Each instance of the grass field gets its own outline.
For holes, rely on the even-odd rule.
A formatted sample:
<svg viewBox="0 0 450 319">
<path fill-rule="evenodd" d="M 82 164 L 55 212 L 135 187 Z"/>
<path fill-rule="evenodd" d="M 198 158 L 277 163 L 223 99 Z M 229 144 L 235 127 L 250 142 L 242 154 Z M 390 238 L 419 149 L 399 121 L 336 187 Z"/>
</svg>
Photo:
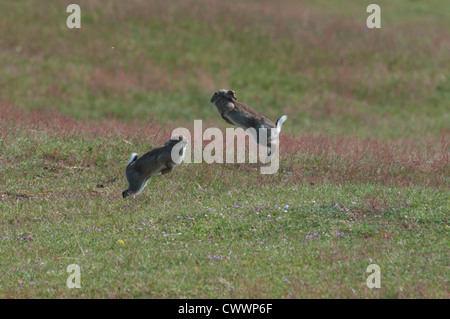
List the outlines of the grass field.
<svg viewBox="0 0 450 319">
<path fill-rule="evenodd" d="M 350 1 L 285 1 L 282 5 L 269 1 L 80 1 L 82 29 L 66 28 L 66 6 L 74 1 L 0 1 L 0 185 L 0 298 L 449 298 L 450 123 L 450 14 L 447 1 L 380 1 L 382 29 L 366 29 L 366 2 Z M 228 127 L 209 102 L 214 91 L 221 88 L 235 89 L 240 100 L 274 119 L 287 113 L 280 140 L 280 169 L 276 175 L 260 175 L 259 164 L 182 164 L 170 174 L 153 178 L 140 196 L 123 200 L 120 193 L 126 188 L 125 166 L 132 151 L 141 154 L 166 142 L 175 127 L 193 128 L 193 120 L 202 119 L 205 127 Z M 368 265 L 377 263 L 381 270 L 381 289 L 368 289 L 366 282 Z M 66 282 L 70 263 L 81 267 L 81 289 L 68 289 Z"/>
</svg>

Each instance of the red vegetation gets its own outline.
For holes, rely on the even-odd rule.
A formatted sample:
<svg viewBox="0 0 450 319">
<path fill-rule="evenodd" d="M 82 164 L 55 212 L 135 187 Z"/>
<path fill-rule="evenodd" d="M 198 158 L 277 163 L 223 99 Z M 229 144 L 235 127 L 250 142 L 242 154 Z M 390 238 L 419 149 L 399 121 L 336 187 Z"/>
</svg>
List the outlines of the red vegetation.
<svg viewBox="0 0 450 319">
<path fill-rule="evenodd" d="M 5 139 L 5 135 L 16 130 L 22 130 L 27 127 L 30 130 L 37 130 L 46 132 L 49 136 L 59 136 L 70 137 L 74 136 L 95 137 L 107 138 L 115 136 L 125 139 L 134 137 L 145 136 L 152 136 L 158 141 L 166 140 L 166 136 L 170 136 L 171 129 L 163 127 L 157 123 L 153 123 L 147 125 L 132 123 L 127 123 L 114 118 L 104 119 L 97 121 L 86 120 L 80 121 L 55 111 L 40 110 L 24 111 L 18 109 L 9 104 L 0 104 L 0 133 Z"/>
<path fill-rule="evenodd" d="M 280 143 L 281 159 L 279 172 L 285 180 L 314 184 L 324 182 L 348 183 L 366 183 L 401 186 L 424 186 L 440 188 L 449 188 L 450 165 L 450 154 L 448 148 L 448 141 L 443 137 L 440 143 L 440 148 L 424 147 L 422 142 L 408 140 L 384 141 L 374 138 L 359 139 L 355 137 L 337 137 L 308 135 L 298 136 L 282 134 Z M 56 112 L 36 110 L 25 112 L 4 103 L 0 108 L 0 133 L 4 141 L 11 132 L 26 128 L 31 131 L 42 131 L 51 136 L 62 137 L 80 136 L 84 138 L 117 138 L 129 143 L 138 143 L 142 136 L 150 138 L 152 143 L 159 144 L 166 141 L 174 128 L 170 126 L 164 127 L 157 123 L 145 124 L 123 122 L 117 119 L 103 119 L 99 121 L 79 121 Z M 251 174 L 258 174 L 257 170 L 249 169 L 252 164 L 241 164 L 233 168 Z M 212 165 L 206 165 L 209 173 Z M 209 142 L 203 141 L 203 147 Z"/>
</svg>

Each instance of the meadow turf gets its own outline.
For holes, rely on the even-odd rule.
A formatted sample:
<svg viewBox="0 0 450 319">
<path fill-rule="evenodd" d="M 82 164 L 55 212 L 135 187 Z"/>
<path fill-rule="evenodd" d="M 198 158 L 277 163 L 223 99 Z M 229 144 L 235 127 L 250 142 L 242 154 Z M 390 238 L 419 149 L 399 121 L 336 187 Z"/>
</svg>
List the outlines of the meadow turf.
<svg viewBox="0 0 450 319">
<path fill-rule="evenodd" d="M 65 26 L 67 1 L 43 2 L 27 1 L 0 1 L 0 190 L 0 298 L 448 298 L 449 266 L 450 155 L 448 148 L 450 133 L 450 53 L 449 14 L 446 2 L 378 1 L 382 9 L 382 29 L 366 30 L 366 6 L 357 1 L 342 1 L 339 7 L 328 1 L 287 1 L 281 6 L 271 1 L 107 1 L 78 1 L 82 11 L 82 29 L 70 30 Z M 279 173 L 261 176 L 258 164 L 182 164 L 170 174 L 153 178 L 141 195 L 123 201 L 120 192 L 126 188 L 124 169 L 132 151 L 141 154 L 166 142 L 175 127 L 192 128 L 194 119 L 204 119 L 204 126 L 227 127 L 209 103 L 212 93 L 219 88 L 235 89 L 239 99 L 274 119 L 285 113 L 289 117 L 281 133 Z M 377 263 L 381 270 L 381 289 L 368 289 L 366 282 L 368 265 Z M 81 266 L 81 289 L 67 289 L 67 265 Z"/>
</svg>

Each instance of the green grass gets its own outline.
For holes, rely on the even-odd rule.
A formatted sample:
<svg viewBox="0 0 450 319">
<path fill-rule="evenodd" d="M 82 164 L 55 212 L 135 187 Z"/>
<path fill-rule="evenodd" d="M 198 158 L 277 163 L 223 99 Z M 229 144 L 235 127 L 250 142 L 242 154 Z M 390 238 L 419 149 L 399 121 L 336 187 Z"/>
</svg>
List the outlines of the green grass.
<svg viewBox="0 0 450 319">
<path fill-rule="evenodd" d="M 123 200 L 120 192 L 127 186 L 122 172 L 129 151 L 143 148 L 146 143 L 130 139 L 134 146 L 123 143 L 121 138 L 111 138 L 82 136 L 60 137 L 44 132 L 29 135 L 28 128 L 11 133 L 11 139 L 4 141 L 3 161 L 8 164 L 1 170 L 2 182 L 5 186 L 0 202 L 1 220 L 1 265 L 0 290 L 3 297 L 45 297 L 126 298 L 130 297 L 181 298 L 302 298 L 306 297 L 379 298 L 446 298 L 448 272 L 448 211 L 450 207 L 448 188 L 400 187 L 363 183 L 336 183 L 322 182 L 312 185 L 306 179 L 290 178 L 290 172 L 283 169 L 276 175 L 263 176 L 245 166 L 196 164 L 184 164 L 166 177 L 153 178 L 143 194 L 132 200 Z M 372 291 L 366 287 L 366 267 L 373 263 L 379 264 L 382 272 L 382 289 Z M 82 289 L 66 289 L 68 264 L 80 264 L 82 277 Z M 312 178 L 327 172 L 305 170 L 301 173 Z"/>
<path fill-rule="evenodd" d="M 0 2 L 0 162 L 0 295 L 5 298 L 448 298 L 448 265 L 450 192 L 450 171 L 448 145 L 450 130 L 449 18 L 446 1 L 381 1 L 382 29 L 365 31 L 366 5 L 358 1 L 342 1 L 339 7 L 328 1 L 287 2 L 282 6 L 271 2 L 209 1 L 111 1 L 107 2 L 77 1 L 82 10 L 82 29 L 69 31 L 65 25 L 67 1 L 43 3 L 25 1 Z M 126 187 L 124 168 L 131 152 L 143 153 L 167 141 L 173 127 L 192 127 L 194 119 L 204 119 L 209 126 L 227 127 L 208 100 L 218 88 L 235 89 L 240 100 L 274 119 L 285 113 L 289 118 L 282 129 L 280 170 L 275 175 L 260 175 L 256 164 L 183 164 L 170 174 L 153 178 L 141 195 L 123 201 L 120 195 Z M 81 266 L 81 289 L 67 289 L 67 268 L 71 263 Z M 381 289 L 368 289 L 366 268 L 373 263 L 381 267 Z"/>
<path fill-rule="evenodd" d="M 175 177 L 155 179 L 141 197 L 133 201 L 123 201 L 119 196 L 123 180 L 111 182 L 98 189 L 94 185 L 109 178 L 109 167 L 99 165 L 95 176 L 82 170 L 64 169 L 58 173 L 65 176 L 55 181 L 44 173 L 39 179 L 49 181 L 27 189 L 29 198 L 14 198 L 2 202 L 2 233 L 10 239 L 2 239 L 2 278 L 0 284 L 5 297 L 69 297 L 79 294 L 83 297 L 194 297 L 198 298 L 235 297 L 261 298 L 344 297 L 410 297 L 445 298 L 448 259 L 445 253 L 447 248 L 448 222 L 445 212 L 450 208 L 448 190 L 386 188 L 358 184 L 339 187 L 327 184 L 313 186 L 303 183 L 285 187 L 269 185 L 265 187 L 255 186 L 244 189 L 235 188 L 226 193 L 219 188 L 205 186 L 206 191 L 199 191 L 195 182 Z M 365 268 L 372 263 L 379 264 L 383 272 L 382 289 L 373 291 L 365 286 Z M 82 289 L 78 291 L 65 289 L 66 267 L 74 262 L 82 268 Z M 382 197 L 387 206 L 370 206 L 370 196 Z M 80 193 L 70 183 L 75 176 Z M 30 236 L 32 241 L 19 240 L 20 236 Z M 15 182 L 24 184 L 36 176 Z M 316 232 L 319 238 L 306 239 Z M 38 286 L 29 286 L 33 282 L 39 282 Z"/>
<path fill-rule="evenodd" d="M 47 4 L 22 1 L 2 3 L 0 9 L 3 13 L 1 25 L 2 47 L 2 100 L 23 108 L 54 108 L 78 118 L 98 119 L 110 115 L 128 120 L 137 118 L 146 121 L 153 116 L 163 123 L 203 119 L 216 120 L 216 114 L 208 104 L 212 93 L 222 86 L 235 89 L 240 99 L 276 119 L 284 112 L 290 115 L 290 123 L 285 130 L 295 132 L 328 132 L 332 134 L 354 134 L 361 137 L 378 136 L 382 138 L 421 137 L 439 138 L 448 133 L 449 64 L 448 59 L 449 43 L 446 31 L 449 25 L 442 7 L 446 1 L 435 1 L 426 5 L 413 1 L 399 1 L 394 5 L 382 3 L 382 19 L 387 22 L 378 30 L 365 30 L 366 6 L 349 0 L 337 8 L 329 4 L 309 5 L 290 2 L 281 7 L 268 2 L 263 5 L 209 1 L 202 3 L 166 3 L 159 1 L 124 4 L 112 0 L 108 5 L 80 0 L 82 11 L 82 29 L 70 30 L 65 27 L 66 3 Z M 426 7 L 426 12 L 417 12 L 419 7 Z"/>
</svg>

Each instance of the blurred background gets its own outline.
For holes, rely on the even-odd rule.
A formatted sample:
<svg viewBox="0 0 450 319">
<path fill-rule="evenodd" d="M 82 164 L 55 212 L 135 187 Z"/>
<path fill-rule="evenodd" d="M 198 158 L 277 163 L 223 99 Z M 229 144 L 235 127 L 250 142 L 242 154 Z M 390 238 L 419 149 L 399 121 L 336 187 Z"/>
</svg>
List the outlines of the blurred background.
<svg viewBox="0 0 450 319">
<path fill-rule="evenodd" d="M 239 99 L 275 120 L 284 113 L 290 116 L 282 130 L 293 134 L 318 133 L 387 139 L 415 139 L 438 145 L 440 140 L 450 134 L 450 6 L 447 0 L 419 1 L 410 0 L 376 1 L 381 8 L 381 29 L 368 29 L 366 7 L 374 1 L 250 1 L 184 0 L 76 1 L 81 9 L 81 29 L 70 29 L 66 26 L 67 6 L 75 1 L 11 1 L 0 0 L 0 103 L 6 103 L 20 109 L 50 109 L 80 119 L 117 118 L 126 121 L 157 122 L 163 125 L 179 126 L 192 124 L 194 119 L 211 120 L 219 127 L 226 126 L 210 103 L 211 94 L 222 87 L 235 90 Z"/>
</svg>

